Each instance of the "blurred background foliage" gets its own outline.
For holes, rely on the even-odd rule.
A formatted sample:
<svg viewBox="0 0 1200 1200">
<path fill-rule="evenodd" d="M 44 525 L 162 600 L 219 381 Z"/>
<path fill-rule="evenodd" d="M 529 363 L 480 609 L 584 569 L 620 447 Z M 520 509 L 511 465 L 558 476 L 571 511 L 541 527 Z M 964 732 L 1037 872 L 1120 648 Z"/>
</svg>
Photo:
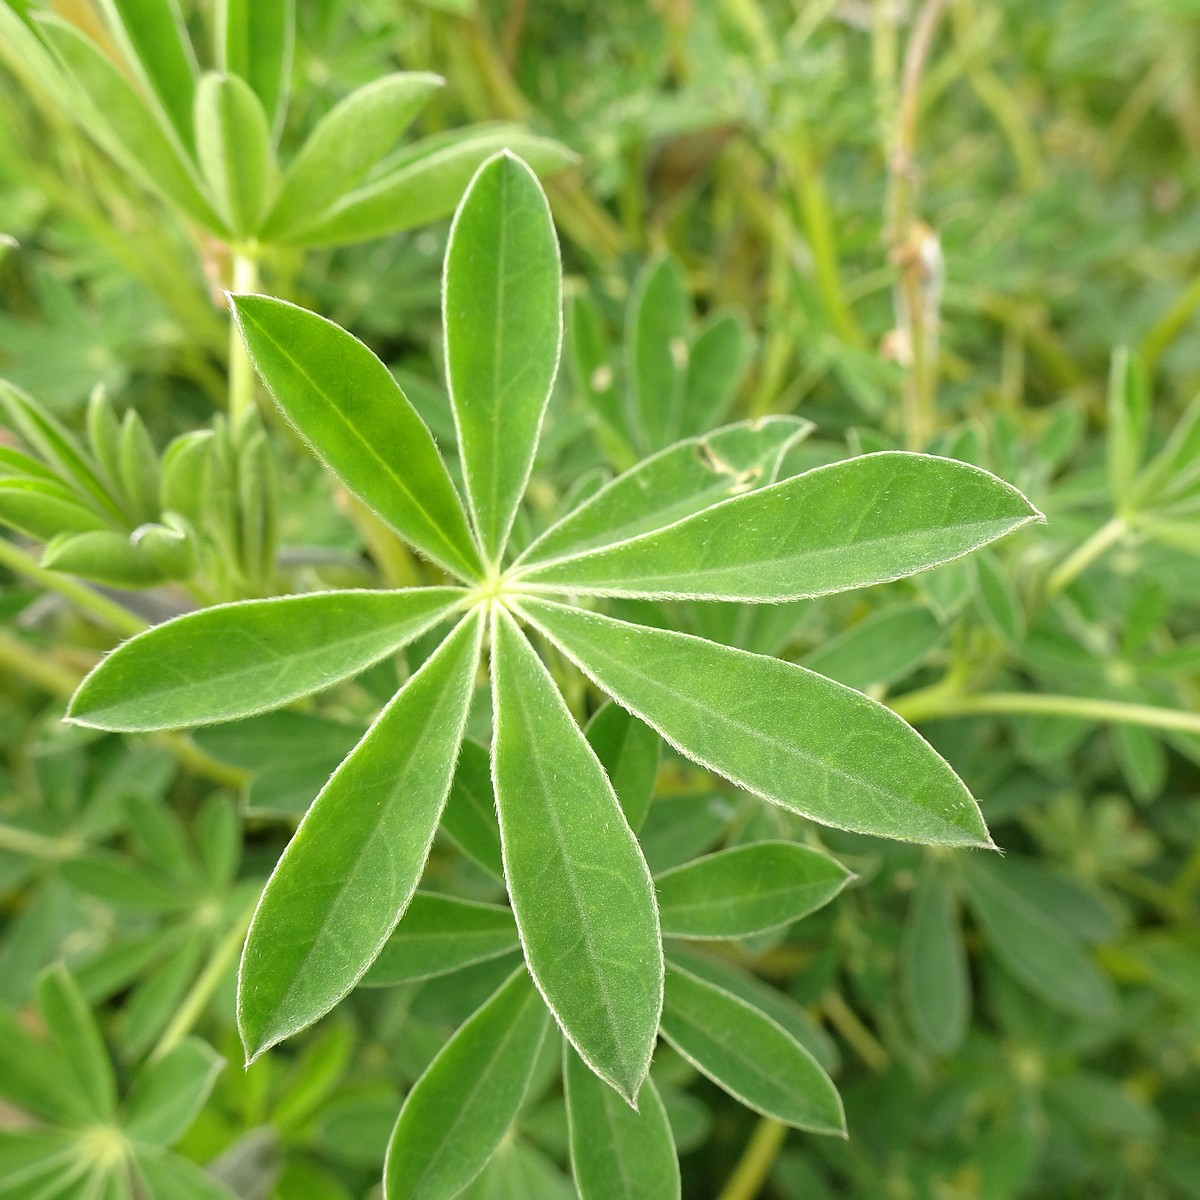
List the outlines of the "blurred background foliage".
<svg viewBox="0 0 1200 1200">
<path fill-rule="evenodd" d="M 674 381 L 716 420 L 795 412 L 818 428 L 795 452 L 807 466 L 886 446 L 931 449 L 986 466 L 1022 488 L 1050 519 L 984 556 L 871 592 L 765 610 L 677 605 L 676 626 L 801 662 L 889 701 L 936 744 L 978 795 L 1004 858 L 939 853 L 822 831 L 735 793 L 667 753 L 642 841 L 655 871 L 718 845 L 789 836 L 826 846 L 860 876 L 836 903 L 788 931 L 722 947 L 710 966 L 809 1041 L 844 1091 L 851 1135 L 845 1144 L 784 1131 L 732 1103 L 668 1050 L 654 1068 L 679 1143 L 687 1197 L 930 1200 L 1200 1197 L 1200 415 L 1188 405 L 1200 385 L 1200 11 L 1195 0 L 438 0 L 298 0 L 288 113 L 277 139 L 284 162 L 337 100 L 389 71 L 435 71 L 447 79 L 415 122 L 426 138 L 487 120 L 515 122 L 579 155 L 547 180 L 568 271 L 568 344 L 523 535 L 646 450 L 629 398 L 721 339 L 720 369 Z M 300 811 L 422 648 L 309 707 L 187 737 L 122 740 L 59 724 L 65 696 L 102 651 L 146 621 L 213 599 L 331 585 L 410 582 L 426 572 L 340 495 L 265 411 L 274 468 L 224 450 L 222 499 L 192 519 L 196 556 L 115 583 L 29 550 L 51 536 L 26 528 L 4 543 L 0 675 L 0 1076 L 51 1036 L 95 1049 L 98 1027 L 143 1174 L 171 1197 L 211 1196 L 193 1163 L 245 1200 L 339 1200 L 371 1194 L 402 1092 L 509 967 L 506 961 L 354 995 L 333 1018 L 242 1072 L 232 1017 L 232 971 L 252 901 Z M 142 456 L 209 425 L 226 403 L 228 245 L 155 196 L 82 134 L 15 44 L 0 35 L 0 373 L 81 438 L 97 384 L 116 415 L 135 412 Z M 388 361 L 444 445 L 453 442 L 436 354 L 445 219 L 345 246 L 264 246 L 261 286 L 347 325 Z M 471 1196 L 568 1197 L 565 1124 L 551 1054 L 515 1136 Z M 0 1109 L 0 1155 L 13 1131 L 39 1130 L 48 1174 L 0 1186 L 0 1196 L 85 1196 L 104 1146 L 79 1151 L 69 1102 L 16 1082 Z M 177 1065 L 188 1118 L 146 1129 L 137 1095 L 163 1061 Z M 493 899 L 495 886 L 448 842 L 437 848 L 425 886 Z M 104 3 L 7 0 L 10 20 L 48 9 L 105 45 Z M 103 531 L 124 540 L 137 520 L 160 521 L 157 492 L 132 516 L 120 487 L 90 493 Z M 8 409 L 3 443 L 62 473 Z M 210 6 L 183 4 L 194 44 L 210 44 Z M 573 703 L 583 716 L 596 702 L 578 679 Z"/>
</svg>

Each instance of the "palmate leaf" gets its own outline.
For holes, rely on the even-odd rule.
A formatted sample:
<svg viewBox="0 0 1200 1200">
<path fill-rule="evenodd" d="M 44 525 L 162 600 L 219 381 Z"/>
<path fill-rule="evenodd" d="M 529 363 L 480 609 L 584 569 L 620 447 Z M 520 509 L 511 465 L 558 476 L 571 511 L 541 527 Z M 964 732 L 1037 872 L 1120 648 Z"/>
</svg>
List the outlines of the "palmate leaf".
<svg viewBox="0 0 1200 1200">
<path fill-rule="evenodd" d="M 162 730 L 233 720 L 269 710 L 350 677 L 397 650 L 445 619 L 466 594 L 454 588 L 430 588 L 405 591 L 341 591 L 230 603 L 179 617 L 133 637 L 108 656 L 85 680 L 71 701 L 67 717 L 76 723 L 116 731 Z"/>
<path fill-rule="evenodd" d="M 249 1060 L 318 1019 L 352 989 L 384 946 L 416 890 L 445 803 L 465 725 L 481 645 L 483 622 L 478 612 L 468 616 L 390 702 L 318 796 L 269 879 L 250 926 L 239 972 L 238 1023 Z"/>
<path fill-rule="evenodd" d="M 640 626 L 523 595 L 519 611 L 552 639 L 602 688 L 689 757 L 755 793 L 798 814 L 838 828 L 928 844 L 987 846 L 991 843 L 976 802 L 950 767 L 921 736 L 888 708 L 855 691 L 793 664 L 716 644 L 693 636 Z"/>
<path fill-rule="evenodd" d="M 898 579 L 958 558 L 1042 516 L 1017 490 L 985 471 L 953 460 L 900 452 L 879 452 L 813 470 L 758 491 L 732 498 L 665 528 L 604 547 L 526 565 L 519 575 L 522 586 L 595 595 L 732 600 L 757 603 L 799 600 Z"/>
<path fill-rule="evenodd" d="M 570 714 L 549 673 L 509 615 L 498 609 L 493 624 L 494 738 L 493 769 L 508 891 L 531 973 L 565 1034 L 589 1066 L 633 1103 L 648 1068 L 662 1004 L 662 950 L 651 878 L 639 847 L 601 765 Z"/>
<path fill-rule="evenodd" d="M 557 371 L 562 339 L 561 260 L 548 203 L 532 170 L 513 154 L 504 152 L 484 162 L 471 182 L 455 216 L 446 255 L 443 306 L 447 375 L 468 493 L 485 558 L 494 564 L 500 559 L 529 475 L 544 413 Z"/>
</svg>

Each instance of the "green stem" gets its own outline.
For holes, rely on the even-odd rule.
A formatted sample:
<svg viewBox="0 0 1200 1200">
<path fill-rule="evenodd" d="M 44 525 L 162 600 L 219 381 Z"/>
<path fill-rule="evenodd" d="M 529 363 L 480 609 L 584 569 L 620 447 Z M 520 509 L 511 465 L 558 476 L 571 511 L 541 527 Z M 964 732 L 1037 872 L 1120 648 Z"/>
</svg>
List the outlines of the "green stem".
<svg viewBox="0 0 1200 1200">
<path fill-rule="evenodd" d="M 784 1143 L 788 1128 L 774 1118 L 762 1118 L 758 1124 L 731 1176 L 719 1195 L 718 1200 L 751 1200 L 758 1195 Z"/>
<path fill-rule="evenodd" d="M 79 681 L 75 673 L 63 667 L 45 653 L 36 651 L 5 631 L 0 630 L 0 666 L 22 677 L 52 695 L 68 697 L 74 693 Z"/>
<path fill-rule="evenodd" d="M 1122 723 L 1200 735 L 1200 714 L 1148 705 L 1075 696 L 1040 693 L 986 693 L 975 695 L 956 693 L 939 685 L 890 700 L 890 706 L 907 721 L 914 724 L 938 718 L 968 715 L 1001 714 L 1059 716 L 1102 722 Z"/>
<path fill-rule="evenodd" d="M 71 601 L 76 607 L 123 634 L 132 635 L 140 632 L 147 627 L 146 622 L 116 602 L 67 575 L 43 569 L 35 559 L 10 541 L 0 538 L 0 565 L 31 580 Z"/>
<path fill-rule="evenodd" d="M 1127 522 L 1122 517 L 1113 517 L 1074 551 L 1052 572 L 1047 581 L 1046 590 L 1047 597 L 1054 596 L 1063 590 L 1108 550 L 1120 540 L 1128 530 Z"/>
<path fill-rule="evenodd" d="M 77 846 L 61 839 L 48 837 L 16 827 L 7 825 L 0 825 L 0 851 L 31 857 L 57 861 L 72 857 L 77 850 Z"/>
<path fill-rule="evenodd" d="M 1141 351 L 1148 375 L 1153 374 L 1159 359 L 1168 346 L 1178 338 L 1200 306 L 1200 273 L 1195 278 L 1151 329 L 1142 342 Z"/>
<path fill-rule="evenodd" d="M 67 698 L 73 695 L 81 678 L 74 672 L 34 651 L 0 629 L 0 665 L 46 691 L 50 695 Z M 159 733 L 152 736 L 151 741 L 167 748 L 185 769 L 200 777 L 236 790 L 243 786 L 248 777 L 248 772 L 221 762 L 197 747 L 186 735 L 178 733 Z"/>
<path fill-rule="evenodd" d="M 231 424 L 235 430 L 239 428 L 247 415 L 254 409 L 254 370 L 241 338 L 237 324 L 231 316 L 229 334 L 228 367 L 229 384 L 228 413 Z M 258 258 L 253 254 L 240 247 L 233 250 L 232 282 L 231 291 L 235 294 L 255 293 L 259 286 Z"/>
<path fill-rule="evenodd" d="M 238 956 L 258 901 L 257 895 L 254 902 L 248 906 L 218 945 L 151 1053 L 149 1061 L 158 1061 L 177 1046 L 190 1032 Z"/>
</svg>

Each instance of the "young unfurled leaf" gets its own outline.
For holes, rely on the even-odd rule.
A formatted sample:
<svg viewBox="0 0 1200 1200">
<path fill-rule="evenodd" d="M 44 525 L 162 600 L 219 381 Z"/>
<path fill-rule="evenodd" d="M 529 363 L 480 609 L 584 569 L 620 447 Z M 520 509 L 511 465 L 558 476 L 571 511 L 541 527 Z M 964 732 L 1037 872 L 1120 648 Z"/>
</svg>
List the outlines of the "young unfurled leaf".
<svg viewBox="0 0 1200 1200">
<path fill-rule="evenodd" d="M 635 284 L 630 305 L 627 335 L 628 364 L 635 411 L 645 448 L 651 452 L 659 450 L 675 441 L 683 433 L 685 388 L 688 354 L 689 301 L 680 268 L 672 258 L 662 258 L 646 267 Z"/>
<path fill-rule="evenodd" d="M 317 124 L 286 173 L 283 184 L 263 227 L 262 237 L 271 241 L 320 218 L 342 196 L 354 189 L 383 157 L 443 81 L 439 76 L 424 72 L 391 73 L 356 90 L 340 102 Z"/>
<path fill-rule="evenodd" d="M 670 1200 L 681 1195 L 679 1167 L 670 1124 L 653 1081 L 648 1078 L 641 1092 L 638 1111 L 633 1111 L 581 1061 L 569 1046 L 564 1045 L 564 1086 L 569 1126 L 572 1171 L 582 1200 Z"/>
<path fill-rule="evenodd" d="M 235 236 L 245 238 L 257 230 L 271 182 L 272 164 L 267 119 L 259 99 L 247 83 L 237 76 L 208 73 L 202 79 L 196 93 L 195 112 L 197 156 L 206 181 L 222 215 Z"/>
<path fill-rule="evenodd" d="M 129 1137 L 137 1141 L 165 1147 L 174 1144 L 190 1127 L 207 1098 L 224 1062 L 208 1045 L 196 1038 L 188 1037 L 162 1057 L 148 1062 L 135 1077 L 126 1105 L 124 1128 Z"/>
<path fill-rule="evenodd" d="M 248 933 L 239 975 L 238 1024 L 249 1059 L 317 1020 L 351 990 L 384 946 L 416 890 L 442 812 L 462 738 L 481 645 L 483 619 L 477 614 L 467 617 L 393 699 L 318 795 L 267 883 Z"/>
<path fill-rule="evenodd" d="M 632 1102 L 648 1070 L 662 1003 L 662 951 L 653 890 L 648 869 L 604 771 L 566 707 L 550 675 L 512 619 L 501 610 L 493 623 L 495 741 L 493 768 L 507 883 L 530 971 L 567 1036 L 590 1067 Z"/>
<path fill-rule="evenodd" d="M 960 557 L 1041 516 L 1017 490 L 985 471 L 949 459 L 899 452 L 881 452 L 818 468 L 766 488 L 730 499 L 670 526 L 626 541 L 541 564 L 531 563 L 522 573 L 522 584 L 586 594 L 661 597 L 684 597 L 763 602 L 803 599 L 901 578 Z"/>
<path fill-rule="evenodd" d="M 517 125 L 478 126 L 425 139 L 406 147 L 380 167 L 375 178 L 341 198 L 324 216 L 286 236 L 285 241 L 311 246 L 360 241 L 418 226 L 452 213 L 478 166 L 498 151 L 509 148 L 540 174 L 552 173 L 576 161 L 575 156 L 559 143 L 533 135 Z"/>
<path fill-rule="evenodd" d="M 90 509 L 83 506 L 70 490 L 55 482 L 38 479 L 0 478 L 0 521 L 37 540 L 47 542 L 62 534 L 80 534 L 90 532 L 108 532 L 104 521 Z"/>
<path fill-rule="evenodd" d="M 949 881 L 934 859 L 924 865 L 913 899 L 902 943 L 900 960 L 901 980 L 909 1021 L 923 1043 L 939 1054 L 949 1054 L 960 1044 L 966 1032 L 970 1009 L 970 986 L 957 902 Z"/>
<path fill-rule="evenodd" d="M 745 1001 L 671 963 L 668 968 L 662 1035 L 702 1072 L 739 1101 L 758 1112 L 797 1128 L 828 1134 L 846 1133 L 842 1105 L 835 1087 L 810 1053 L 777 1023 Z"/>
<path fill-rule="evenodd" d="M 113 1066 L 99 1029 L 87 1003 L 74 980 L 60 965 L 44 974 L 38 983 L 38 1006 L 53 1042 L 67 1064 L 72 1081 L 93 1117 L 101 1121 L 109 1119 L 116 1108 L 117 1092 Z"/>
<path fill-rule="evenodd" d="M 629 824 L 635 832 L 641 827 L 652 799 L 661 752 L 661 740 L 655 731 L 619 706 L 609 702 L 596 712 L 586 727 L 586 737 L 606 771 Z"/>
<path fill-rule="evenodd" d="M 110 25 L 116 32 L 130 65 L 154 94 L 182 143 L 190 149 L 193 144 L 192 110 L 196 83 L 196 64 L 181 16 L 173 0 L 102 0 Z"/>
<path fill-rule="evenodd" d="M 972 862 L 967 877 L 967 901 L 993 952 L 1013 976 L 1049 1005 L 1085 1018 L 1102 1019 L 1113 1013 L 1116 1001 L 1111 982 L 1089 956 L 1081 941 L 1049 913 L 1006 879 L 1004 867 Z"/>
<path fill-rule="evenodd" d="M 443 305 L 447 374 L 468 493 L 484 557 L 498 563 L 529 476 L 543 416 L 558 367 L 562 333 L 560 255 L 548 203 L 533 171 L 511 153 L 502 153 L 486 161 L 472 180 L 455 217 L 446 254 Z"/>
<path fill-rule="evenodd" d="M 232 298 L 246 347 L 277 403 L 313 449 L 344 483 L 417 549 L 460 577 L 476 578 L 482 571 L 464 510 L 429 431 L 382 362 L 367 347 L 337 325 L 299 307 L 264 296 L 244 295 Z"/>
<path fill-rule="evenodd" d="M 476 903 L 427 892 L 418 892 L 412 899 L 405 915 L 363 980 L 365 986 L 383 986 L 435 977 L 518 950 L 520 943 L 511 910 L 504 906 Z"/>
<path fill-rule="evenodd" d="M 841 891 L 852 875 L 831 857 L 799 844 L 786 842 L 757 842 L 708 855 L 658 876 L 655 881 L 664 935 L 691 938 L 742 938 L 786 925 L 824 905 Z"/>
<path fill-rule="evenodd" d="M 449 587 L 404 591 L 340 591 L 231 603 L 188 614 L 141 633 L 116 649 L 84 680 L 71 702 L 68 717 L 79 724 L 124 731 L 168 729 L 232 720 L 269 710 L 348 678 L 407 644 L 448 616 L 465 593 Z"/>
<path fill-rule="evenodd" d="M 625 541 L 685 519 L 720 502 L 775 482 L 783 455 L 812 431 L 812 422 L 789 416 L 773 416 L 729 426 L 703 437 L 681 442 L 648 458 L 614 480 L 540 536 L 522 555 L 518 562 L 549 563 L 584 551 Z"/>
<path fill-rule="evenodd" d="M 548 1013 L 524 968 L 520 969 L 457 1031 L 413 1087 L 403 1105 L 390 1140 L 384 1170 L 385 1200 L 451 1200 L 479 1174 L 515 1119 L 530 1082 L 549 1024 Z"/>
<path fill-rule="evenodd" d="M 866 696 L 793 664 L 720 645 L 692 636 L 641 626 L 523 596 L 520 611 L 551 637 L 600 686 L 689 757 L 782 807 L 834 827 L 929 844 L 984 846 L 991 844 L 976 802 L 948 764 L 903 719 Z"/>
</svg>

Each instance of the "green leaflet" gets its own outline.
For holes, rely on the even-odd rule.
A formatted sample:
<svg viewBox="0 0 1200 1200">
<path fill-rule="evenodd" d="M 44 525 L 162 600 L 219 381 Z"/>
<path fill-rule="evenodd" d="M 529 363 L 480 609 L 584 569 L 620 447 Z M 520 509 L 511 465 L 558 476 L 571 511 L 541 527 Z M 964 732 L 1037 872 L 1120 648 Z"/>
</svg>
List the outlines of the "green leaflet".
<svg viewBox="0 0 1200 1200">
<path fill-rule="evenodd" d="M 889 684 L 907 675 L 946 639 L 946 632 L 927 607 L 915 603 L 899 603 L 875 611 L 844 632 L 826 641 L 802 662 L 805 667 L 859 690 L 865 690 L 873 684 Z"/>
<path fill-rule="evenodd" d="M 180 140 L 189 150 L 193 145 L 192 110 L 196 84 L 196 64 L 181 16 L 173 0 L 100 0 L 130 64 L 158 101 Z"/>
<path fill-rule="evenodd" d="M 531 973 L 564 1032 L 590 1067 L 632 1102 L 647 1072 L 661 1012 L 662 950 L 651 878 L 639 847 L 600 764 L 572 718 L 548 672 L 507 612 L 498 609 L 493 624 L 494 755 L 493 768 L 508 892 Z"/>
<path fill-rule="evenodd" d="M 732 401 L 751 348 L 751 337 L 740 311 L 717 312 L 708 319 L 691 344 L 687 366 L 686 387 L 686 406 L 679 435 L 702 435 L 724 418 Z"/>
<path fill-rule="evenodd" d="M 531 469 L 543 416 L 557 371 L 562 338 L 561 262 L 548 202 L 533 171 L 510 152 L 502 152 L 481 165 L 462 200 L 452 225 L 445 263 L 443 310 L 447 375 L 467 490 L 485 559 L 495 564 L 500 560 Z"/>
<path fill-rule="evenodd" d="M 272 241 L 321 217 L 339 198 L 354 189 L 383 157 L 443 81 L 439 76 L 421 71 L 389 74 L 354 91 L 333 108 L 315 127 L 286 173 L 280 192 L 263 226 L 262 238 Z"/>
<path fill-rule="evenodd" d="M 727 499 L 775 482 L 784 453 L 812 432 L 812 422 L 789 416 L 772 416 L 732 425 L 702 437 L 681 442 L 648 458 L 611 482 L 539 537 L 520 557 L 517 563 L 549 561 L 629 539 L 679 521 Z"/>
<path fill-rule="evenodd" d="M 472 694 L 482 637 L 482 617 L 477 613 L 467 617 L 389 703 L 317 797 L 268 881 L 248 932 L 239 974 L 238 1023 L 249 1060 L 320 1018 L 353 988 L 379 953 L 404 912 L 420 879 L 448 792 Z"/>
<path fill-rule="evenodd" d="M 662 258 L 644 268 L 635 284 L 629 308 L 627 336 L 628 369 L 636 416 L 646 450 L 657 451 L 676 440 L 683 432 L 686 371 L 688 356 L 689 299 L 679 266 L 672 258 Z"/>
<path fill-rule="evenodd" d="M 391 1136 L 384 1171 L 384 1200 L 451 1200 L 480 1173 L 513 1122 L 525 1096 L 550 1022 L 546 1010 L 525 969 L 521 967 L 452 1037 L 408 1094 Z"/>
<path fill-rule="evenodd" d="M 232 301 L 249 354 L 275 399 L 302 437 L 345 484 L 417 549 L 454 574 L 472 579 L 481 575 L 481 565 L 464 510 L 429 431 L 382 362 L 365 345 L 333 323 L 296 306 L 264 296 L 242 294 Z"/>
<path fill-rule="evenodd" d="M 1092 1019 L 1105 1019 L 1115 1011 L 1116 998 L 1109 979 L 1095 964 L 1078 938 L 1030 897 L 1017 882 L 1024 878 L 1006 879 L 1003 864 L 997 867 L 973 861 L 966 876 L 968 903 L 991 949 L 1011 974 L 1045 1002 L 1065 1012 Z"/>
<path fill-rule="evenodd" d="M 638 1111 L 631 1109 L 564 1044 L 564 1086 L 569 1124 L 572 1171 L 582 1200 L 670 1200 L 681 1195 L 679 1167 L 671 1129 L 661 1100 L 652 1080 L 648 1078 L 641 1092 Z"/>
<path fill-rule="evenodd" d="M 43 36 L 62 61 L 70 78 L 77 84 L 85 104 L 76 106 L 81 121 L 95 139 L 140 182 L 176 204 L 207 229 L 220 234 L 228 233 L 204 197 L 180 143 L 141 98 L 122 73 L 103 52 L 73 26 L 52 16 L 37 16 Z"/>
<path fill-rule="evenodd" d="M 541 175 L 557 171 L 577 161 L 574 155 L 558 143 L 529 133 L 517 125 L 503 125 L 478 126 L 418 141 L 384 162 L 362 186 L 341 197 L 324 215 L 285 236 L 282 241 L 309 246 L 332 245 L 365 240 L 427 223 L 452 212 L 479 165 L 503 148 L 513 151 Z"/>
<path fill-rule="evenodd" d="M 477 903 L 428 892 L 416 892 L 404 917 L 364 978 L 365 986 L 382 986 L 425 979 L 445 974 L 519 949 L 520 943 L 511 910 L 504 906 Z"/>
<path fill-rule="evenodd" d="M 247 83 L 237 76 L 208 73 L 200 81 L 195 100 L 195 133 L 198 158 L 203 175 L 223 217 L 236 237 L 245 238 L 257 231 L 270 185 L 273 168 L 267 119 L 259 99 Z"/>
<path fill-rule="evenodd" d="M 527 566 L 520 577 L 523 585 L 584 594 L 700 598 L 762 602 L 798 600 L 897 579 L 957 558 L 1042 516 L 1017 490 L 985 471 L 953 460 L 900 452 L 881 452 L 818 468 L 752 493 L 734 497 L 675 524 L 614 545 Z"/>
<path fill-rule="evenodd" d="M 213 1176 L 192 1162 L 178 1155 L 148 1146 L 136 1146 L 132 1157 L 137 1172 L 152 1200 L 217 1200 L 235 1200 L 235 1194 Z"/>
<path fill-rule="evenodd" d="M 692 636 L 639 626 L 524 596 L 520 611 L 551 637 L 602 688 L 692 759 L 784 808 L 834 827 L 928 844 L 987 846 L 991 844 L 976 802 L 946 762 L 901 718 L 868 697 L 793 664 L 719 645 Z"/>
<path fill-rule="evenodd" d="M 216 23 L 217 59 L 221 70 L 243 78 L 258 96 L 273 131 L 278 132 L 286 107 L 294 46 L 295 0 L 216 0 Z"/>
<path fill-rule="evenodd" d="M 117 1098 L 116 1081 L 110 1057 L 90 1008 L 70 974 L 60 965 L 44 973 L 38 983 L 37 993 L 38 1007 L 53 1042 L 66 1064 L 71 1081 L 91 1116 L 100 1121 L 110 1119 L 115 1110 Z"/>
<path fill-rule="evenodd" d="M 446 618 L 465 594 L 454 588 L 427 588 L 408 591 L 347 590 L 225 604 L 182 616 L 139 634 L 113 651 L 86 677 L 69 705 L 68 718 L 76 723 L 120 731 L 169 729 L 232 720 L 275 708 L 351 676 L 402 647 Z"/>
<path fill-rule="evenodd" d="M 970 1011 L 970 985 L 957 901 L 950 883 L 936 861 L 930 860 L 924 864 L 913 899 L 901 947 L 900 965 L 902 992 L 909 1021 L 922 1043 L 939 1054 L 949 1054 L 960 1045 L 966 1032 Z"/>
<path fill-rule="evenodd" d="M 466 738 L 463 745 L 450 795 L 443 818 L 442 829 L 469 857 L 498 880 L 503 879 L 503 865 L 491 771 L 489 751 L 478 743 Z"/>
<path fill-rule="evenodd" d="M 702 1072 L 739 1101 L 758 1112 L 797 1128 L 828 1134 L 845 1134 L 844 1114 L 837 1090 L 811 1054 L 777 1023 L 742 999 L 672 964 L 668 966 L 662 1035 Z"/>
<path fill-rule="evenodd" d="M 637 833 L 644 821 L 652 800 L 661 752 L 661 740 L 655 731 L 614 703 L 608 702 L 595 713 L 586 728 L 586 736 L 607 774 L 631 828 Z"/>
<path fill-rule="evenodd" d="M 853 876 L 831 857 L 793 842 L 757 842 L 708 855 L 660 875 L 655 880 L 664 935 L 691 938 L 742 938 L 786 925 L 816 910 L 837 895 Z"/>
<path fill-rule="evenodd" d="M 0 521 L 37 540 L 47 541 L 62 533 L 107 532 L 105 522 L 89 509 L 81 505 L 71 491 L 58 483 L 39 479 L 7 478 L 0 481 Z"/>
<path fill-rule="evenodd" d="M 190 1126 L 205 1102 L 225 1062 L 208 1045 L 196 1038 L 188 1037 L 159 1059 L 149 1061 L 137 1074 L 127 1100 L 123 1126 L 129 1137 L 140 1142 L 166 1147 L 177 1141 Z"/>
</svg>

